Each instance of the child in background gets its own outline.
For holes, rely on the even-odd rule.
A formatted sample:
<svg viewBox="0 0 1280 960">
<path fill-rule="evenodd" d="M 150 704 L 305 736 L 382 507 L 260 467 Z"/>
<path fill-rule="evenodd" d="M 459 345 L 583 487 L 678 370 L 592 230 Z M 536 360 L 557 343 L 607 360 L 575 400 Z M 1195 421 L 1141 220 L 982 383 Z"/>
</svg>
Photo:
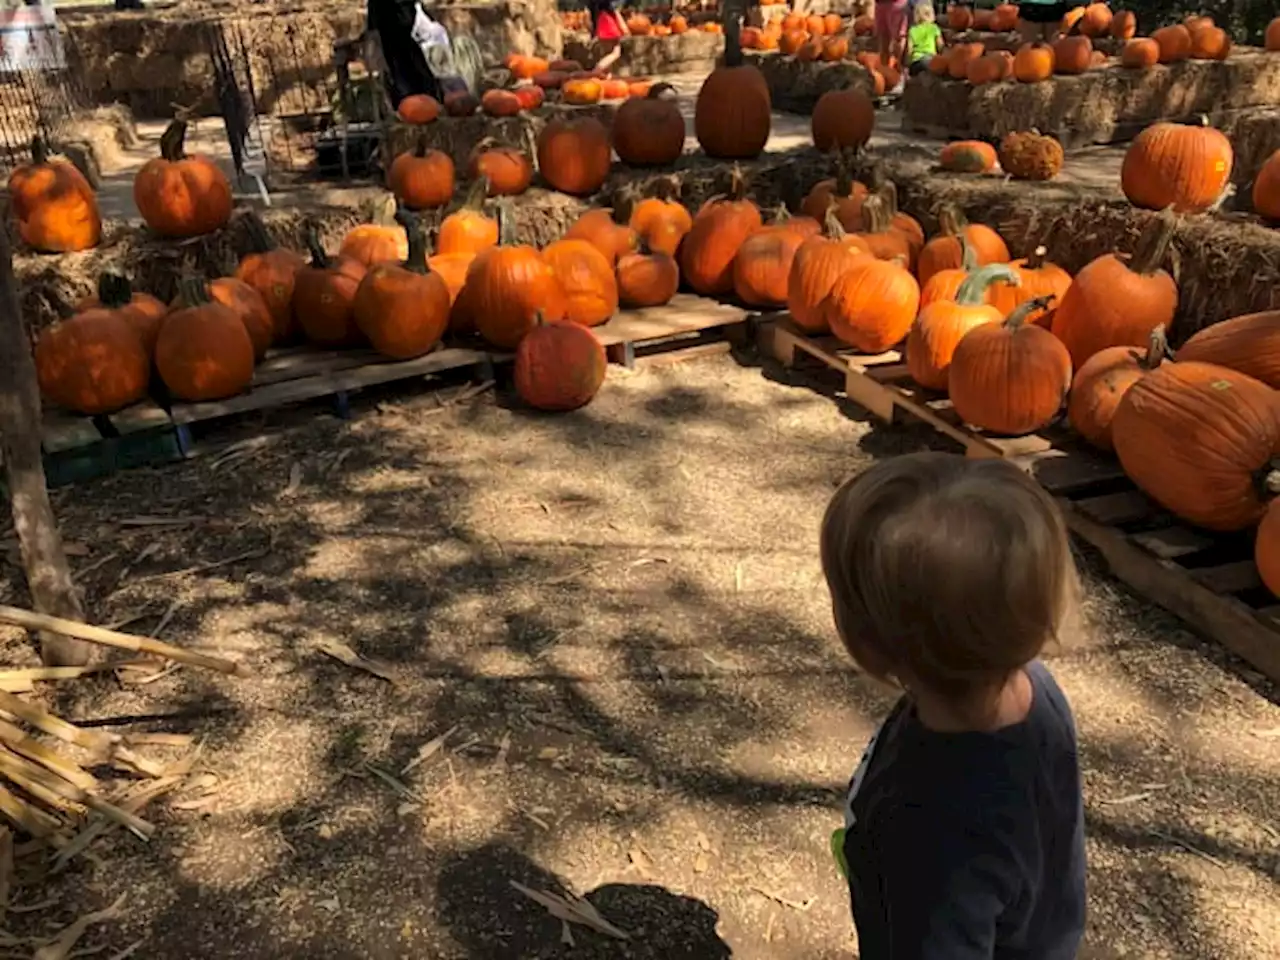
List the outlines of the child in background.
<svg viewBox="0 0 1280 960">
<path fill-rule="evenodd" d="M 929 60 L 940 52 L 945 42 L 941 31 L 935 22 L 936 16 L 931 0 L 918 0 L 913 11 L 913 25 L 909 28 L 907 36 L 907 52 L 906 57 L 909 75 L 916 75 L 927 70 Z"/>
<path fill-rule="evenodd" d="M 844 828 L 831 841 L 849 886 L 861 957 L 867 960 L 989 960 L 996 958 L 1074 960 L 1085 921 L 1085 862 L 1081 789 L 1073 715 L 1061 690 L 1037 656 L 1054 639 L 1073 604 L 1076 580 L 1065 525 L 1052 499 L 1023 472 L 1003 461 L 922 452 L 885 461 L 842 485 L 825 512 L 820 552 L 840 638 L 857 664 L 871 676 L 903 688 L 903 695 L 871 741 L 850 783 Z"/>
<path fill-rule="evenodd" d="M 616 0 L 587 0 L 592 22 L 593 48 L 600 51 L 593 69 L 606 72 L 617 62 L 621 55 L 621 39 L 630 34 L 624 18 L 616 11 Z"/>
<path fill-rule="evenodd" d="M 889 65 L 899 66 L 905 62 L 905 47 L 908 23 L 908 0 L 875 0 L 874 29 L 879 46 L 879 55 L 882 62 Z M 902 93 L 904 76 L 893 89 L 887 93 Z"/>
</svg>

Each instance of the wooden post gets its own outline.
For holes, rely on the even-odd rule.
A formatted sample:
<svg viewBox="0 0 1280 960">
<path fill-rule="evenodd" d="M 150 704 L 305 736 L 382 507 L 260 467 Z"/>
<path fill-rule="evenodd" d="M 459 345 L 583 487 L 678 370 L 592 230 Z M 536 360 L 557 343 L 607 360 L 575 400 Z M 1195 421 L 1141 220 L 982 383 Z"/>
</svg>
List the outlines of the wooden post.
<svg viewBox="0 0 1280 960">
<path fill-rule="evenodd" d="M 7 230 L 0 226 L 0 451 L 3 455 L 13 519 L 33 606 L 37 611 L 77 621 L 84 618 L 47 491 L 41 451 L 41 409 L 35 367 L 22 318 Z M 47 666 L 80 666 L 89 663 L 94 646 L 76 639 L 47 632 L 40 633 L 42 659 Z"/>
</svg>

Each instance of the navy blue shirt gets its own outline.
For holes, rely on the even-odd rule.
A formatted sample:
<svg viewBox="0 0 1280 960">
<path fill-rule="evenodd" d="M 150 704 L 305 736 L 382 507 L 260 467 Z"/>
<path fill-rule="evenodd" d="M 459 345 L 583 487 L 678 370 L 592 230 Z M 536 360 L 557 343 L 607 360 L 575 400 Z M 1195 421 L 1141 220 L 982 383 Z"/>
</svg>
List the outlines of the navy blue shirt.
<svg viewBox="0 0 1280 960">
<path fill-rule="evenodd" d="M 1082 800 L 1074 722 L 1066 698 L 1046 668 L 1037 662 L 1025 668 L 1034 692 L 1028 716 L 1021 722 L 993 732 L 938 733 L 922 726 L 908 697 L 899 701 L 871 743 L 850 785 L 843 846 L 861 960 L 1068 960 L 1077 956 L 1085 922 L 1085 863 Z"/>
</svg>

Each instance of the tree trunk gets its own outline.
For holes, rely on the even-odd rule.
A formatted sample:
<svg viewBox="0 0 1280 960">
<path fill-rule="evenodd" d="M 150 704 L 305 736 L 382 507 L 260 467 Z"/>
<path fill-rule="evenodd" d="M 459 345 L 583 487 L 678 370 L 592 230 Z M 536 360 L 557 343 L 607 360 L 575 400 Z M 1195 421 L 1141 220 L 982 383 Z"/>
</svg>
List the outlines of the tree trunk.
<svg viewBox="0 0 1280 960">
<path fill-rule="evenodd" d="M 41 453 L 41 412 L 35 367 L 22 318 L 7 230 L 0 224 L 0 445 L 7 477 L 12 513 L 32 602 L 36 611 L 73 620 L 83 620 L 83 611 L 72 578 L 48 494 Z M 41 656 L 46 665 L 77 666 L 87 664 L 93 655 L 93 645 L 72 638 L 41 632 Z"/>
</svg>

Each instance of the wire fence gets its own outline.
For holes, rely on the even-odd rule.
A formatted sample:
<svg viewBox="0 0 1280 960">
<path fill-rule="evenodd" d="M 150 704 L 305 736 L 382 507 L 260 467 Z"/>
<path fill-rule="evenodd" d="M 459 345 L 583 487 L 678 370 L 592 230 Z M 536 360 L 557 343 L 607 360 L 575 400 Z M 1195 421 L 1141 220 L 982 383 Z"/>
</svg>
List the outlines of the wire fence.
<svg viewBox="0 0 1280 960">
<path fill-rule="evenodd" d="M 39 7 L 27 7 L 25 18 L 7 14 L 9 21 L 0 37 L 0 172 L 6 173 L 30 160 L 32 140 L 38 136 L 54 147 L 74 136 L 74 116 L 92 105 L 81 77 L 74 67 L 75 57 L 49 16 L 47 23 L 42 20 Z"/>
</svg>

